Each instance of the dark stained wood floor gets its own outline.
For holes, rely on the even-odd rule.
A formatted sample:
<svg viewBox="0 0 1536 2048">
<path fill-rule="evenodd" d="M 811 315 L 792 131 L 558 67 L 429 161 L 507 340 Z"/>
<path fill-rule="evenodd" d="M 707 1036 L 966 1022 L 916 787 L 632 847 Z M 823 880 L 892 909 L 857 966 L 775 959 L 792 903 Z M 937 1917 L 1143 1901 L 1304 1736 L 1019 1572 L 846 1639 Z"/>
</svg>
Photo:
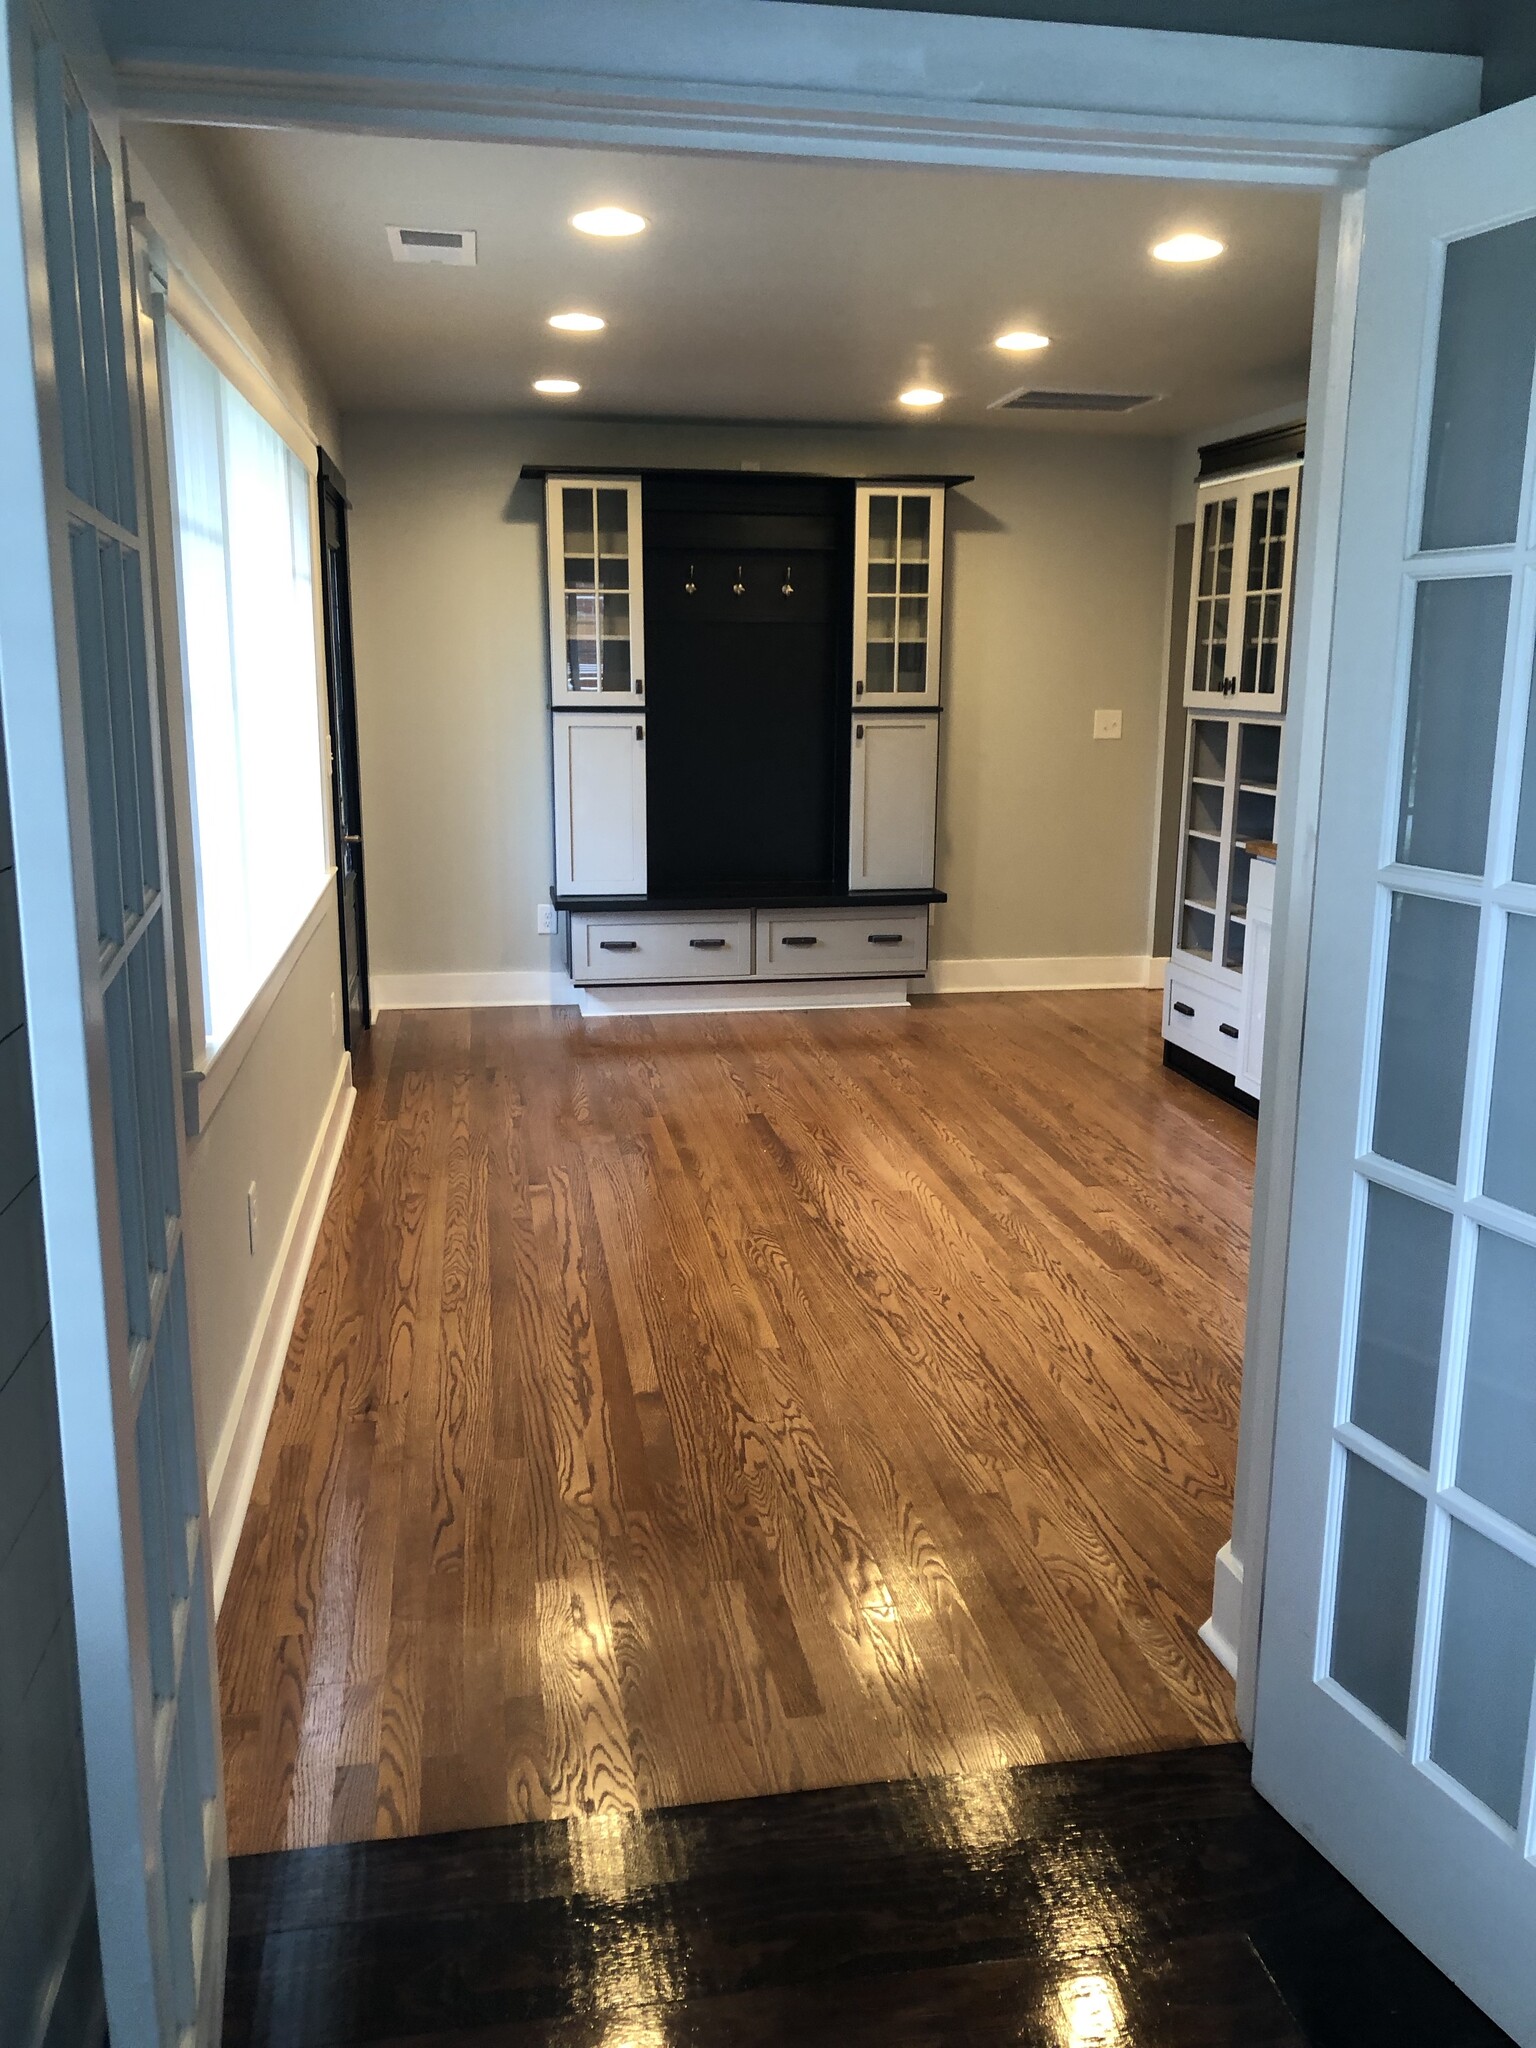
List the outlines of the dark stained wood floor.
<svg viewBox="0 0 1536 2048">
<path fill-rule="evenodd" d="M 1232 1735 L 1229 1682 L 1196 1638 L 1230 1512 L 1253 1147 L 1252 1122 L 1160 1068 L 1155 997 L 1126 993 L 933 998 L 908 1010 L 584 1021 L 568 1010 L 390 1015 L 381 1022 L 311 1273 L 219 1627 L 231 1846 L 241 1852 L 457 1829 L 1219 1742 Z"/>
<path fill-rule="evenodd" d="M 635 1816 L 616 1815 L 234 1859 L 224 2048 L 1317 2048 L 1510 2048 L 1512 2044 L 1253 1792 L 1240 1744 L 1181 1752 L 814 1792 Z"/>
</svg>

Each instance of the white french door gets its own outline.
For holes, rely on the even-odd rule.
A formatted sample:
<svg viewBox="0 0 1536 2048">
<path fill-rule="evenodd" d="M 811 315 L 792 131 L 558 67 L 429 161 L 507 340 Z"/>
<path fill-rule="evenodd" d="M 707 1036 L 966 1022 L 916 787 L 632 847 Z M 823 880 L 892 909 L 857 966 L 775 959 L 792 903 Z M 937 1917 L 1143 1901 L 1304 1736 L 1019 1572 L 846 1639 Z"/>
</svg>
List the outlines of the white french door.
<svg viewBox="0 0 1536 2048">
<path fill-rule="evenodd" d="M 1536 625 L 1536 101 L 1397 150 L 1374 163 L 1367 184 L 1356 343 L 1349 410 L 1274 1473 L 1255 1722 L 1256 1785 L 1520 2043 L 1536 2044 L 1536 1684 L 1536 718 L 1530 716 Z"/>
<path fill-rule="evenodd" d="M 183 1172 L 150 593 L 140 391 L 116 122 L 98 87 L 106 69 L 73 8 L 0 1 L 0 660 L 75 1619 L 97 1917 L 111 2037 L 124 2048 L 201 2048 L 219 2038 L 227 1895 L 206 1514 L 196 1437 L 181 1207 Z"/>
</svg>

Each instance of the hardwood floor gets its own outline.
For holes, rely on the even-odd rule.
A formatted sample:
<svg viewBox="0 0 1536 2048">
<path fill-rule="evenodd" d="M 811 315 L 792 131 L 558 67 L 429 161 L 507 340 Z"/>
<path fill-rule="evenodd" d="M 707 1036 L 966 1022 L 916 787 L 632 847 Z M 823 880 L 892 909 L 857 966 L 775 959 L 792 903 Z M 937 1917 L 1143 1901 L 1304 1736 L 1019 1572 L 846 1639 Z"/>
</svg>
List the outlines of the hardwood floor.
<svg viewBox="0 0 1536 2048">
<path fill-rule="evenodd" d="M 231 1847 L 247 1851 L 669 1806 L 782 1791 L 1218 1742 L 1232 1735 L 1229 1681 L 1196 1639 L 1230 1513 L 1254 1132 L 1249 1119 L 1160 1068 L 1155 997 L 1126 993 L 936 998 L 907 1010 L 583 1021 L 572 1011 L 502 1010 L 384 1017 L 309 1280 L 219 1627 Z"/>
<path fill-rule="evenodd" d="M 225 2048 L 784 2048 L 1367 2048 L 1511 2048 L 1511 2043 L 1251 1790 L 1246 1750 L 1223 1747 L 815 1792 L 637 1816 L 616 1815 L 236 1859 L 233 1864 Z"/>
</svg>

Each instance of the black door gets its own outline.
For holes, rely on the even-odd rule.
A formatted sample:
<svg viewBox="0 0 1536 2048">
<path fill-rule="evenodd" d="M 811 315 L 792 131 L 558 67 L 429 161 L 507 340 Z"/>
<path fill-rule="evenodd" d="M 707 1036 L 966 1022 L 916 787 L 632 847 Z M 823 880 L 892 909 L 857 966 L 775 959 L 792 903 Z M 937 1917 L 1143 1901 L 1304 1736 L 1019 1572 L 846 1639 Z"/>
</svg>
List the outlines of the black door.
<svg viewBox="0 0 1536 2048">
<path fill-rule="evenodd" d="M 322 588 L 332 760 L 332 801 L 337 864 L 346 1045 L 355 1058 L 371 1021 L 368 981 L 365 887 L 348 548 L 348 502 L 342 475 L 322 449 L 319 454 L 319 498 Z"/>
</svg>

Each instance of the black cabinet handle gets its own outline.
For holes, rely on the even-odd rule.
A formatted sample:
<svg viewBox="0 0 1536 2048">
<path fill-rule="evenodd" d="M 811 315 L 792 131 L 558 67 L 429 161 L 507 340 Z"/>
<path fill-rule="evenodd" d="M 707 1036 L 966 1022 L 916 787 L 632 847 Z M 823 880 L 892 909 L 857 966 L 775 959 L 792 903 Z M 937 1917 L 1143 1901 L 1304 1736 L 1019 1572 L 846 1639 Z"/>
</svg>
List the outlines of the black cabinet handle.
<svg viewBox="0 0 1536 2048">
<path fill-rule="evenodd" d="M 863 679 L 858 679 L 855 684 L 855 690 L 856 696 L 860 697 L 864 694 L 865 686 Z"/>
<path fill-rule="evenodd" d="M 638 942 L 633 940 L 608 940 L 599 942 L 600 949 L 623 952 L 638 950 Z"/>
<path fill-rule="evenodd" d="M 856 725 L 855 734 L 857 741 L 862 741 L 865 736 L 865 729 L 863 723 Z"/>
<path fill-rule="evenodd" d="M 1188 1017 L 1194 1017 L 1194 1007 L 1184 1002 L 1176 1001 L 1173 1006 L 1175 1013 Z"/>
<path fill-rule="evenodd" d="M 638 742 L 643 742 L 644 738 L 644 729 L 643 725 L 637 724 L 635 730 L 635 735 Z"/>
<path fill-rule="evenodd" d="M 1228 1023 L 1222 1023 L 1218 1028 L 1221 1033 L 1233 1039 L 1237 1039 L 1241 1035 L 1238 1027 Z"/>
<path fill-rule="evenodd" d="M 644 689 L 643 677 L 634 677 L 633 687 L 636 694 L 642 694 Z"/>
<path fill-rule="evenodd" d="M 795 935 L 782 937 L 781 944 L 787 947 L 813 947 L 819 942 L 817 937 L 808 935 Z"/>
<path fill-rule="evenodd" d="M 720 937 L 691 939 L 689 943 L 692 948 L 704 950 L 723 949 L 728 943 L 726 939 Z"/>
<path fill-rule="evenodd" d="M 895 945 L 903 943 L 904 935 L 900 933 L 881 932 L 867 934 L 868 943 L 880 945 Z"/>
</svg>

